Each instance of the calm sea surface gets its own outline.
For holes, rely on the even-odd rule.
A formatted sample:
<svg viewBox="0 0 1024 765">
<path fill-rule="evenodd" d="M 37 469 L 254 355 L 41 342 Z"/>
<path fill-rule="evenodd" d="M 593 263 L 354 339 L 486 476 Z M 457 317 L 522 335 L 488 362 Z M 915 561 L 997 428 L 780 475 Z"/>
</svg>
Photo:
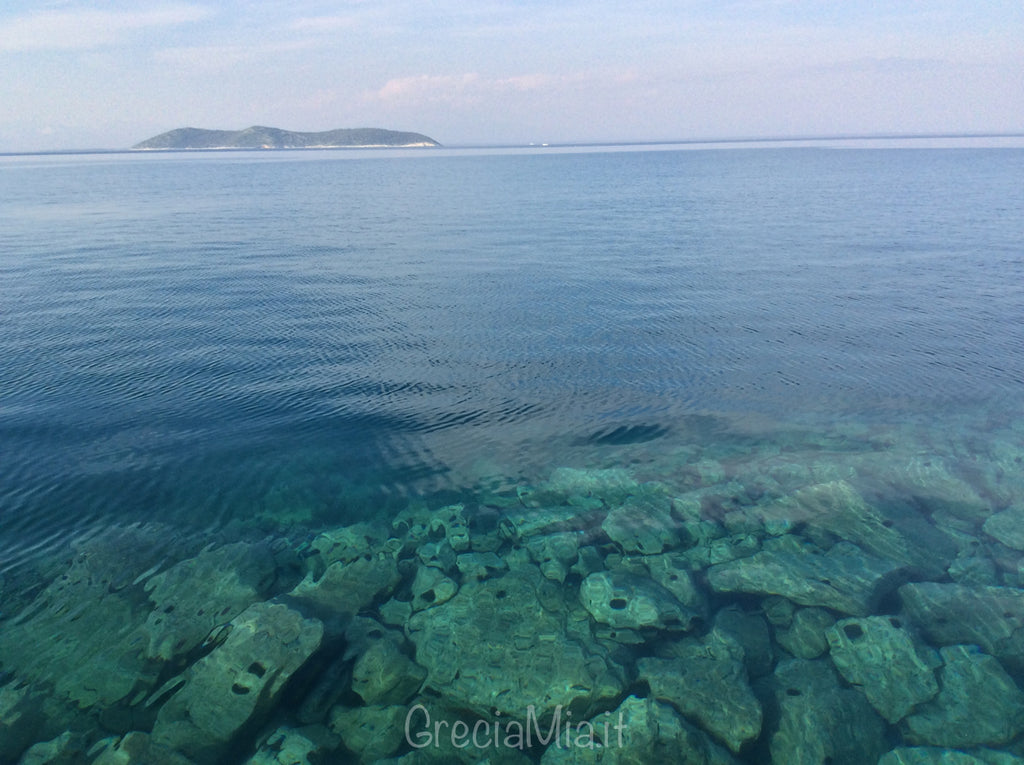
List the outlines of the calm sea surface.
<svg viewBox="0 0 1024 765">
<path fill-rule="evenodd" d="M 542 475 L 553 466 L 614 462 L 616 446 L 645 443 L 647 457 L 664 445 L 777 434 L 795 427 L 828 431 L 840 423 L 929 423 L 938 428 L 979 428 L 1020 417 L 1024 404 L 1024 150 L 747 150 L 487 155 L 206 154 L 5 159 L 0 166 L 0 460 L 0 546 L 10 562 L 25 547 L 99 524 L 157 518 L 186 526 L 220 524 L 260 514 L 343 522 L 383 513 L 411 495 L 454 497 Z"/>
</svg>

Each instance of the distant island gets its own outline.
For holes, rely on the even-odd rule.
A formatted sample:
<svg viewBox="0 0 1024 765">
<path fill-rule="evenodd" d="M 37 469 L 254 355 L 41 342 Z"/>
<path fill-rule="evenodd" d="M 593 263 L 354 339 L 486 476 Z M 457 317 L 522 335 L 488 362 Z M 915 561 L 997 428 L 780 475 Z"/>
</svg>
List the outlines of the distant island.
<svg viewBox="0 0 1024 765">
<path fill-rule="evenodd" d="M 439 147 L 439 143 L 422 134 L 373 128 L 340 129 L 321 132 L 297 132 L 262 126 L 253 126 L 240 131 L 212 130 L 187 127 L 163 133 L 130 147 L 135 151 L 216 150 L 271 149 L 308 149 L 402 147 Z"/>
</svg>

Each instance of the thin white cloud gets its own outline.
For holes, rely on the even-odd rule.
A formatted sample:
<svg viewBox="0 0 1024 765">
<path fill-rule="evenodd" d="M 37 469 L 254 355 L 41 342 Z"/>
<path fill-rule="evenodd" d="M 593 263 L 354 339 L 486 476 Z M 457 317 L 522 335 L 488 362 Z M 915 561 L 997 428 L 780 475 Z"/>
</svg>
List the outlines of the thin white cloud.
<svg viewBox="0 0 1024 765">
<path fill-rule="evenodd" d="M 578 80 L 578 76 L 555 76 L 541 73 L 503 77 L 484 77 L 477 73 L 467 73 L 459 75 L 429 75 L 425 74 L 391 79 L 372 95 L 380 101 L 405 105 L 420 103 L 457 102 L 471 102 L 480 97 L 514 93 L 538 92 L 556 89 L 570 82 Z"/>
<path fill-rule="evenodd" d="M 113 45 L 121 41 L 126 33 L 153 28 L 171 26 L 198 21 L 211 15 L 212 11 L 202 6 L 182 4 L 177 4 L 149 10 L 133 11 L 75 10 L 41 12 L 14 18 L 0 25 L 0 51 L 15 52 L 49 50 L 83 50 Z"/>
<path fill-rule="evenodd" d="M 152 60 L 159 64 L 175 67 L 184 72 L 209 71 L 225 70 L 242 63 L 256 61 L 265 61 L 281 55 L 309 49 L 316 46 L 311 40 L 268 41 L 255 45 L 224 45 L 180 46 L 157 49 L 152 52 Z"/>
<path fill-rule="evenodd" d="M 354 16 L 344 16 L 337 15 L 333 16 L 306 17 L 295 19 L 287 25 L 290 30 L 317 34 L 322 33 L 329 33 L 345 29 L 351 29 L 357 26 L 358 22 Z"/>
</svg>

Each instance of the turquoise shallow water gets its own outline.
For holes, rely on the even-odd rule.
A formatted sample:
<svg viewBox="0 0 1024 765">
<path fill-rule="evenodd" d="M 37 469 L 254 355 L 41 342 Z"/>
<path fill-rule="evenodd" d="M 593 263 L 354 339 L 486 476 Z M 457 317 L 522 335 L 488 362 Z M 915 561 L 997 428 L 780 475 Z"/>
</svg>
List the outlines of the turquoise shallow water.
<svg viewBox="0 0 1024 765">
<path fill-rule="evenodd" d="M 386 753 L 358 748 L 366 709 L 408 709 L 425 697 L 439 715 L 508 715 L 548 692 L 532 681 L 486 705 L 491 634 L 506 617 L 489 586 L 506 579 L 537 626 L 508 647 L 525 678 L 545 675 L 533 640 L 604 663 L 608 676 L 580 679 L 589 691 L 563 698 L 579 719 L 626 709 L 632 719 L 669 714 L 662 726 L 691 725 L 708 753 L 722 746 L 747 763 L 795 757 L 787 731 L 805 711 L 771 699 L 803 695 L 869 710 L 848 725 L 864 737 L 822 744 L 834 762 L 872 761 L 898 747 L 1019 750 L 1017 634 L 1024 519 L 1024 197 L 1024 150 L 754 149 L 632 152 L 237 153 L 3 158 L 0 162 L 0 568 L 2 572 L 0 730 L 10 738 L 0 762 L 70 729 L 90 762 L 101 756 L 97 741 L 133 730 L 197 761 L 245 761 L 276 724 L 319 726 L 341 740 L 321 746 L 340 762 L 420 751 L 407 742 Z M 214 677 L 215 627 L 278 629 L 280 618 L 244 609 L 268 603 L 295 609 L 317 646 L 278 667 L 284 679 L 220 743 L 190 744 L 165 732 L 193 676 Z M 913 644 L 934 683 L 903 707 L 842 662 L 850 634 Z M 971 688 L 955 714 L 950 675 L 1003 685 L 1004 733 L 942 739 L 932 729 L 973 726 Z M 695 690 L 663 684 L 697 653 L 717 658 L 701 681 L 738 700 L 713 721 L 687 705 Z M 408 690 L 360 694 L 358 661 L 400 665 L 405 658 Z M 126 642 L 112 658 L 83 637 L 82 608 L 94 633 L 117 627 Z M 22 628 L 44 637 L 43 662 L 17 652 Z M 814 623 L 821 653 L 793 643 L 794 621 Z M 354 605 L 324 590 L 339 571 L 338 593 L 377 581 Z M 244 582 L 206 590 L 186 604 L 181 593 L 220 575 Z M 395 639 L 358 637 L 360 618 L 395 629 Z M 693 592 L 669 588 L 657 566 L 685 572 Z M 800 562 L 851 552 L 838 570 L 808 569 Z M 167 628 L 154 623 L 161 609 L 200 615 Z M 114 678 L 99 690 L 71 664 Z M 988 624 L 988 631 L 939 627 L 939 621 Z M 361 571 L 359 560 L 393 560 L 394 567 Z M 985 660 L 953 655 L 961 645 L 977 646 Z M 955 611 L 968 592 L 978 611 Z M 455 678 L 460 665 L 479 685 Z"/>
</svg>

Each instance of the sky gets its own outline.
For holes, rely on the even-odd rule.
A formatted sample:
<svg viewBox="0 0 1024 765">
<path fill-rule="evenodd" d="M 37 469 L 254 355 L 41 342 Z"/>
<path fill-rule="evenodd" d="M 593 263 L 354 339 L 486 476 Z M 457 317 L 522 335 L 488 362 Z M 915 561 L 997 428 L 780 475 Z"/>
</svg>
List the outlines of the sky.
<svg viewBox="0 0 1024 765">
<path fill-rule="evenodd" d="M 212 0 L 4 1 L 0 5 L 0 152 L 126 147 L 173 128 L 241 129 L 255 124 L 305 131 L 369 126 L 421 132 L 446 145 L 653 141 L 866 134 L 1024 132 L 1024 3 L 1020 0 L 600 0 Z"/>
</svg>

